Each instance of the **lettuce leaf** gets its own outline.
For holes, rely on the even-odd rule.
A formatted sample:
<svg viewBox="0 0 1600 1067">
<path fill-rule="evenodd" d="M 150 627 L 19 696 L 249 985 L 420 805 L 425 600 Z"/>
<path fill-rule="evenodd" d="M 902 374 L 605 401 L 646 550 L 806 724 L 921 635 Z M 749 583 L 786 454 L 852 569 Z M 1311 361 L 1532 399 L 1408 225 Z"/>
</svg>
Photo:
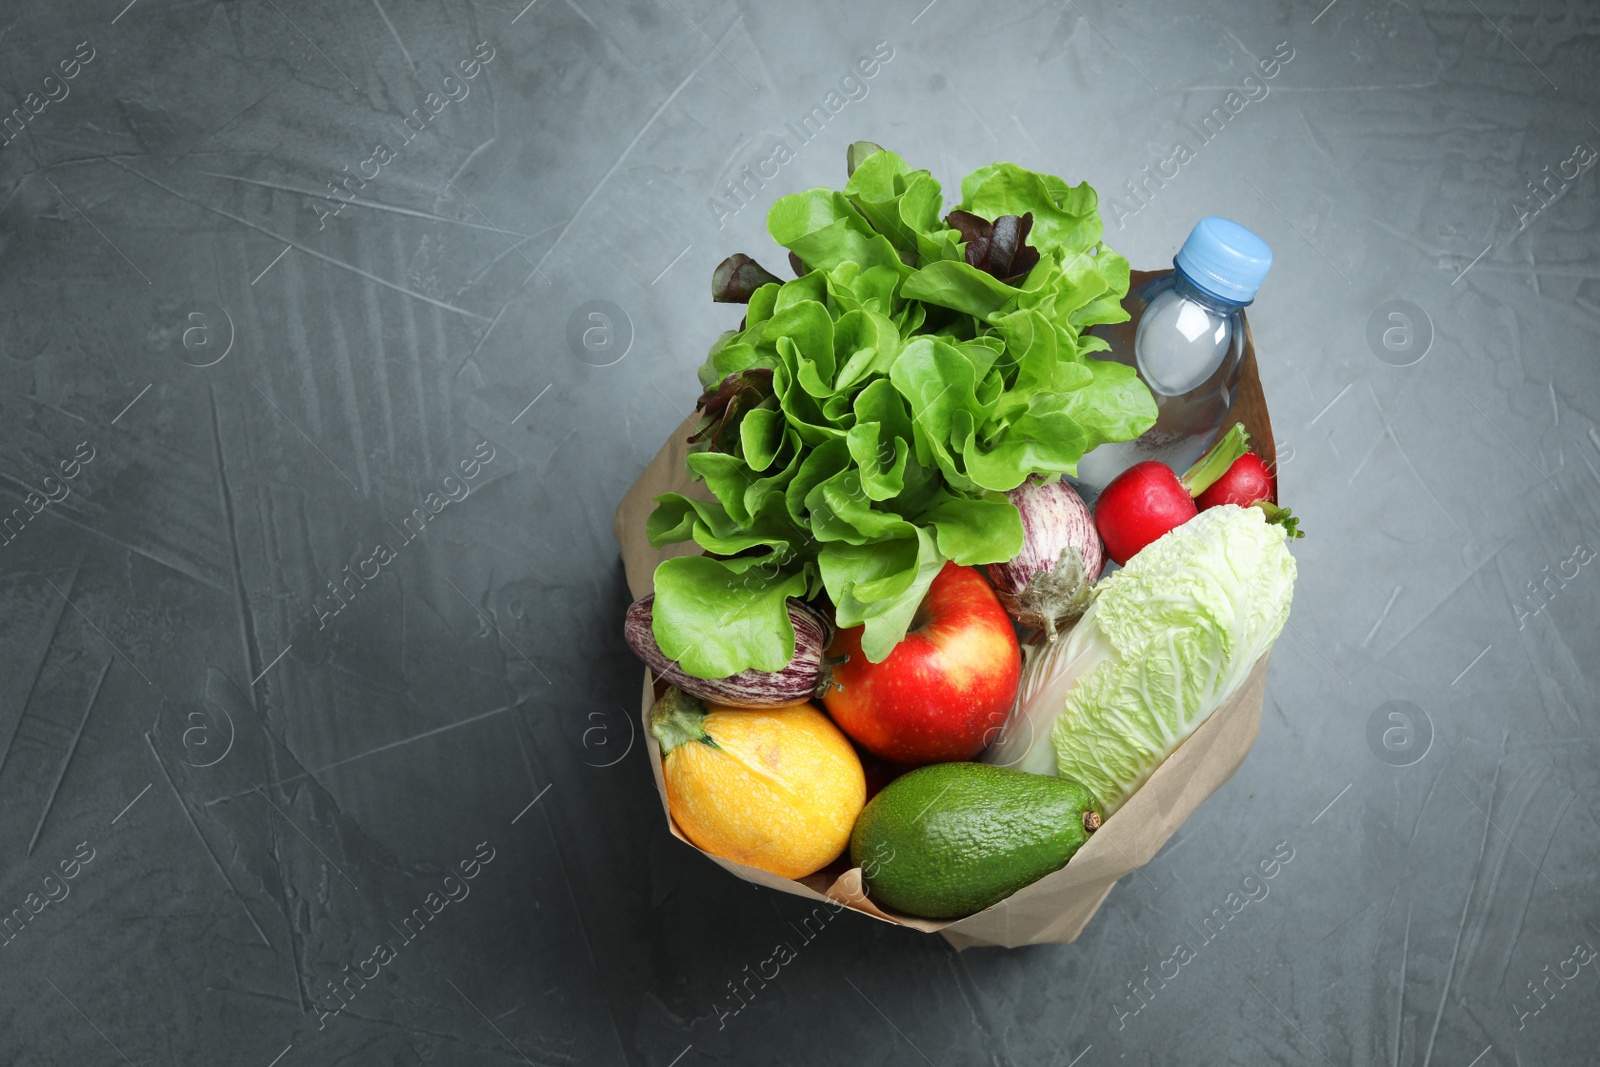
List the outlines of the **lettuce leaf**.
<svg viewBox="0 0 1600 1067">
<path fill-rule="evenodd" d="M 929 584 L 948 559 L 968 566 L 1009 559 L 1021 548 L 1021 518 L 1003 494 L 1032 475 L 1073 474 L 1083 453 L 1106 441 L 1132 440 L 1155 422 L 1155 402 L 1130 368 L 1089 358 L 1107 345 L 1083 332 L 1095 324 L 1123 321 L 1129 266 L 1103 244 L 1095 191 L 1002 162 L 968 175 L 953 226 L 938 181 L 891 152 L 855 146 L 853 170 L 843 191 L 813 189 L 783 197 L 769 211 L 768 228 L 801 276 L 781 282 L 745 255 L 729 257 L 713 278 L 719 298 L 749 302 L 744 324 L 718 338 L 700 371 L 702 419 L 686 462 L 715 500 L 663 495 L 648 525 L 655 546 L 692 540 L 710 555 L 667 560 L 658 568 L 653 616 L 658 643 L 690 675 L 709 678 L 783 665 L 793 646 L 783 599 L 827 593 L 841 626 L 864 625 L 863 649 L 880 662 L 901 638 Z"/>
<path fill-rule="evenodd" d="M 1073 187 L 1053 176 L 1038 174 L 1010 163 L 996 163 L 978 170 L 963 181 L 961 209 L 991 220 L 1002 215 L 1032 214 L 1034 218 L 1032 237 L 1041 251 L 1091 251 L 1099 246 L 1102 233 L 1097 194 L 1086 182 Z"/>
<path fill-rule="evenodd" d="M 663 561 L 654 573 L 658 598 L 665 595 L 692 608 L 652 619 L 653 633 L 663 653 L 682 664 L 693 661 L 707 677 L 724 677 L 750 667 L 767 671 L 780 670 L 793 657 L 795 640 L 785 598 L 805 595 L 805 579 L 800 573 L 770 575 L 757 566 L 740 566 L 744 561 L 723 561 L 704 556 L 685 556 Z"/>
</svg>

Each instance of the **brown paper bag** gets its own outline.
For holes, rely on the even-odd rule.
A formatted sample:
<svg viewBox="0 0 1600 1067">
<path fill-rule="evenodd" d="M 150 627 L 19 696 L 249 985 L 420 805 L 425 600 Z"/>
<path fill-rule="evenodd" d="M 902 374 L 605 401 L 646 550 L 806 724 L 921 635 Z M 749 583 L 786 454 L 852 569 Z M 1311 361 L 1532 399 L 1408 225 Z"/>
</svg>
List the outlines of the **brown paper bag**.
<svg viewBox="0 0 1600 1067">
<path fill-rule="evenodd" d="M 979 945 L 1015 946 L 1074 941 L 1118 880 L 1152 859 L 1183 821 L 1232 776 L 1253 746 L 1262 713 L 1267 662 L 1263 656 L 1236 694 L 1216 710 L 1092 836 L 1066 866 L 983 911 L 955 921 L 931 921 L 884 911 L 865 896 L 859 867 L 833 877 L 824 872 L 793 881 L 713 855 L 709 858 L 742 879 L 820 902 L 831 901 L 887 922 L 942 935 L 957 948 Z M 656 496 L 669 492 L 710 499 L 704 484 L 692 481 L 685 465 L 688 437 L 693 433 L 699 416 L 692 416 L 679 426 L 626 494 L 615 512 L 614 527 L 632 597 L 639 598 L 653 591 L 653 572 L 662 559 L 701 551 L 692 541 L 654 550 L 646 538 L 646 522 Z M 1244 422 L 1254 449 L 1275 471 L 1275 447 L 1247 324 L 1243 374 L 1239 397 L 1229 421 Z M 657 695 L 654 681 L 646 669 L 642 697 L 643 734 L 664 812 L 673 835 L 690 845 L 668 812 L 659 747 L 649 729 L 649 711 Z M 1136 318 L 1119 328 L 1132 332 L 1139 310 L 1131 296 L 1127 305 Z M 1134 271 L 1130 291 L 1152 275 Z"/>
</svg>

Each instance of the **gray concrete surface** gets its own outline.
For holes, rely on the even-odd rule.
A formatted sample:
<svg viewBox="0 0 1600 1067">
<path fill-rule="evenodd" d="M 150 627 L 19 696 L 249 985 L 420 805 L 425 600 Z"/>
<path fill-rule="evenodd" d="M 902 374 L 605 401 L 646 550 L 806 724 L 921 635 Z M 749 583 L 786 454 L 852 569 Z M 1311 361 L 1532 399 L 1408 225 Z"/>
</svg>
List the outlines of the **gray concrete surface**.
<svg viewBox="0 0 1600 1067">
<path fill-rule="evenodd" d="M 926 2 L 763 6 L 710 0 L 247 2 L 11 0 L 0 18 L 0 351 L 0 505 L 26 513 L 0 547 L 0 914 L 24 909 L 0 951 L 0 1062 L 31 1065 L 586 1064 L 1375 1064 L 1477 1067 L 1594 1062 L 1599 1029 L 1595 703 L 1600 680 L 1600 261 L 1597 256 L 1600 12 L 1585 2 L 1238 0 L 1202 5 Z M 1306 518 L 1293 625 L 1276 647 L 1261 738 L 1245 766 L 1143 872 L 1125 879 L 1075 945 L 955 953 L 940 940 L 841 915 L 737 1013 L 730 987 L 797 934 L 802 902 L 741 884 L 668 836 L 633 726 L 640 672 L 619 638 L 626 597 L 609 527 L 612 507 L 698 393 L 692 370 L 737 311 L 708 302 L 710 269 L 733 250 L 773 257 L 763 215 L 781 192 L 841 181 L 844 145 L 860 137 L 890 145 L 946 183 L 1000 157 L 1098 186 L 1112 244 L 1140 267 L 1161 266 L 1200 214 L 1223 213 L 1260 230 L 1279 258 L 1252 316 L 1290 503 Z M 1281 843 L 1293 860 L 1165 985 L 1174 949 Z M 787 137 L 795 158 L 734 201 L 725 185 L 766 158 Z M 878 43 L 891 55 L 870 80 L 842 81 Z M 803 145 L 789 128 L 818 106 L 828 121 Z M 598 306 L 611 332 L 580 337 Z"/>
</svg>

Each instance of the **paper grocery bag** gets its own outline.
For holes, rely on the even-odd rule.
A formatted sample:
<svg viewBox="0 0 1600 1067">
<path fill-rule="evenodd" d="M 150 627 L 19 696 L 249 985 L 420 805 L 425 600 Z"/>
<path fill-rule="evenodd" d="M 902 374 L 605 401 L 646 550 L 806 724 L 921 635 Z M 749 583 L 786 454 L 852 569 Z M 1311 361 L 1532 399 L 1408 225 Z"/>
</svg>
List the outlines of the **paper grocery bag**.
<svg viewBox="0 0 1600 1067">
<path fill-rule="evenodd" d="M 979 913 L 955 921 L 933 921 L 898 914 L 875 905 L 865 894 L 859 867 L 839 872 L 835 866 L 801 880 L 787 879 L 713 855 L 709 858 L 738 877 L 791 894 L 852 909 L 883 921 L 941 935 L 957 948 L 979 945 L 1007 946 L 1074 941 L 1118 880 L 1151 860 L 1182 823 L 1239 768 L 1255 741 L 1262 713 L 1268 659 L 1264 655 L 1233 697 L 1216 710 L 1093 835 L 1066 866 Z M 701 552 L 692 541 L 657 550 L 649 546 L 645 526 L 656 496 L 669 491 L 710 500 L 705 484 L 692 481 L 686 467 L 687 442 L 699 419 L 691 415 L 675 431 L 625 495 L 615 513 L 613 532 L 619 545 L 630 592 L 635 599 L 652 592 L 654 567 L 665 558 Z M 1228 422 L 1244 422 L 1253 448 L 1275 472 L 1275 448 L 1247 324 L 1240 394 Z M 673 822 L 667 804 L 659 747 L 649 728 L 649 712 L 658 692 L 649 670 L 645 670 L 642 695 L 642 732 L 664 812 L 674 836 L 694 847 Z M 1130 291 L 1152 275 L 1134 271 Z M 1136 318 L 1120 328 L 1133 331 L 1139 307 L 1128 306 Z"/>
</svg>

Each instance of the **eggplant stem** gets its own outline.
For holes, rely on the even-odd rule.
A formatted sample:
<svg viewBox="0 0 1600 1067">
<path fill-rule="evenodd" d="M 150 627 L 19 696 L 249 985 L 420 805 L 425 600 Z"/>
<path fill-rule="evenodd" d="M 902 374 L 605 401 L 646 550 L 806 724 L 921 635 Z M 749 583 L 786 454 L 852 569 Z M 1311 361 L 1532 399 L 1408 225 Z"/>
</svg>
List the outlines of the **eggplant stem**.
<svg viewBox="0 0 1600 1067">
<path fill-rule="evenodd" d="M 1019 595 L 1002 594 L 1001 599 L 1013 616 L 1024 625 L 1040 631 L 1053 643 L 1060 635 L 1059 623 L 1073 623 L 1087 610 L 1095 596 L 1094 578 L 1086 572 L 1081 551 L 1075 546 L 1069 545 L 1062 548 L 1055 565 L 1034 575 Z"/>
<path fill-rule="evenodd" d="M 847 654 L 831 656 L 824 654 L 819 665 L 818 678 L 814 691 L 814 696 L 818 699 L 822 699 L 830 689 L 836 689 L 843 690 L 843 686 L 833 679 L 833 669 L 848 662 L 851 657 Z"/>
</svg>

